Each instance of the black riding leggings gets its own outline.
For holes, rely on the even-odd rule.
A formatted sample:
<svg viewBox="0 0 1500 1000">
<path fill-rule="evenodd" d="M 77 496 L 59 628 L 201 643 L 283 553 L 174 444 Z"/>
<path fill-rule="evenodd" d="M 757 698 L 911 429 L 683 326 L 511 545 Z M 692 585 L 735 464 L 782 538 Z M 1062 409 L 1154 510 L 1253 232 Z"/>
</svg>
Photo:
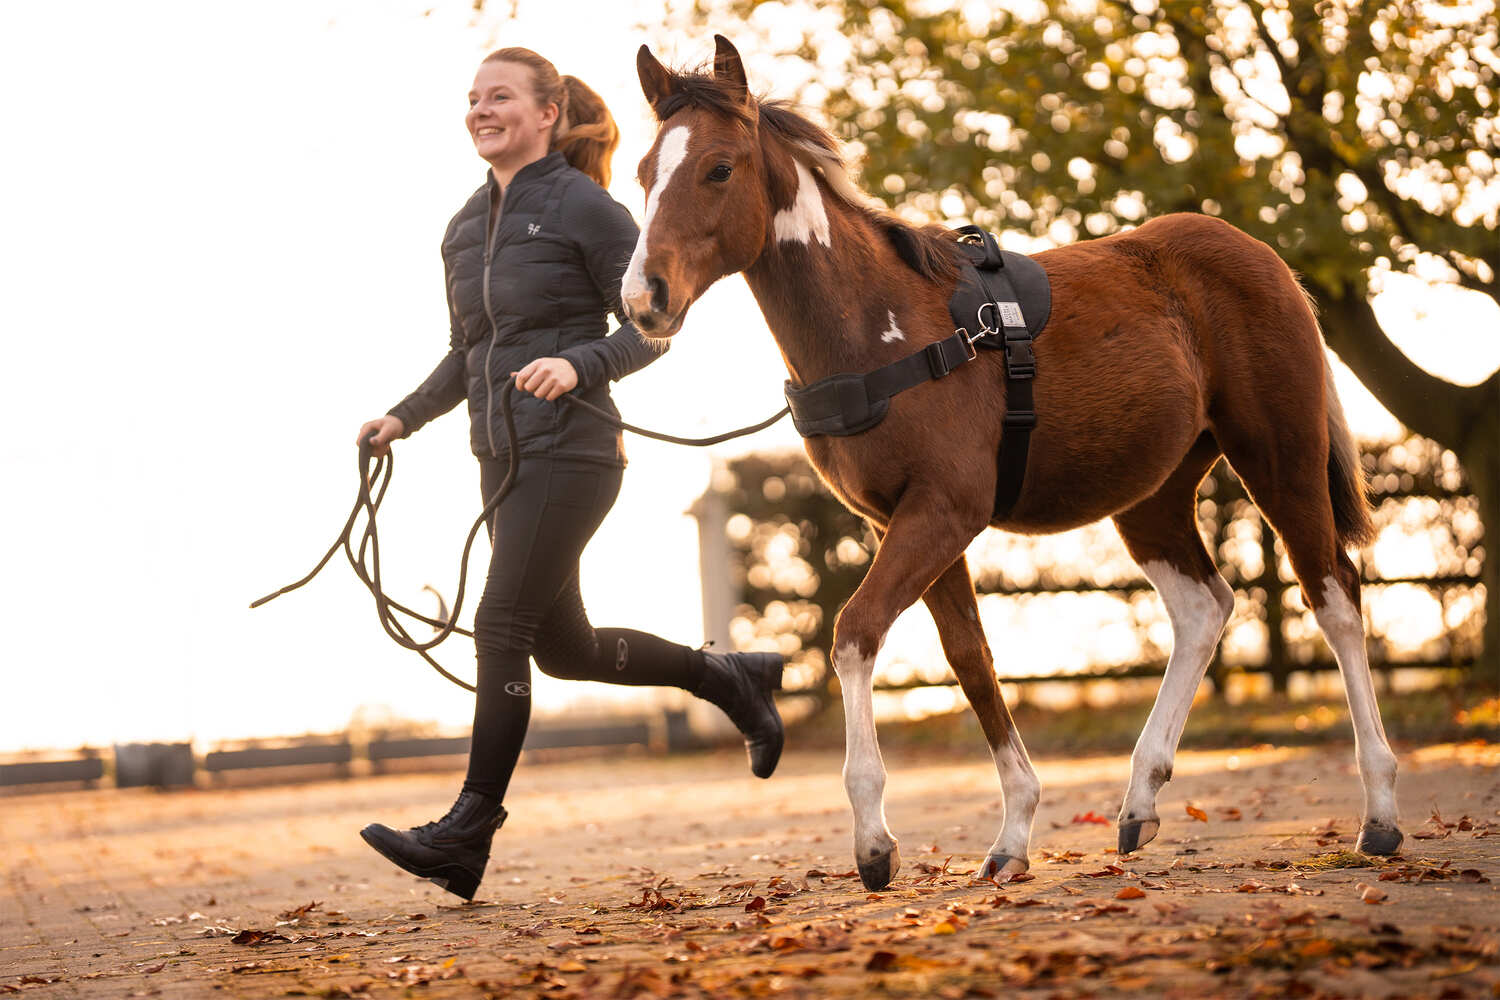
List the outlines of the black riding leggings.
<svg viewBox="0 0 1500 1000">
<path fill-rule="evenodd" d="M 492 558 L 474 623 L 478 664 L 476 704 L 466 789 L 502 798 L 520 754 L 530 716 L 530 658 L 549 676 L 620 684 L 673 686 L 692 691 L 699 685 L 704 669 L 700 651 L 629 629 L 591 627 L 580 595 L 579 556 L 619 494 L 622 469 L 583 461 L 527 456 L 521 461 L 516 483 L 491 519 Z M 481 483 L 486 503 L 502 482 L 508 466 L 502 461 L 481 458 Z"/>
</svg>

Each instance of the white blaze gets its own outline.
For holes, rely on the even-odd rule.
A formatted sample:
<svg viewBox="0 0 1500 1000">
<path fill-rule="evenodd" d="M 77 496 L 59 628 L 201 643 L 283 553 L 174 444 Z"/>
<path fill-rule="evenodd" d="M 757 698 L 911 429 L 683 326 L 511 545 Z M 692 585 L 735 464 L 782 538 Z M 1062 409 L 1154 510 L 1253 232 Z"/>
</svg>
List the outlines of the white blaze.
<svg viewBox="0 0 1500 1000">
<path fill-rule="evenodd" d="M 655 182 L 647 198 L 645 212 L 637 243 L 626 272 L 622 286 L 622 298 L 633 294 L 644 294 L 647 290 L 644 263 L 647 256 L 647 242 L 652 223 L 662 195 L 674 173 L 685 157 L 691 132 L 687 126 L 677 126 L 666 132 L 658 145 L 658 158 Z"/>
<path fill-rule="evenodd" d="M 830 232 L 828 218 L 814 177 L 801 160 L 794 161 L 798 181 L 798 188 L 793 204 L 777 213 L 773 220 L 775 236 L 779 242 L 799 242 L 809 245 L 814 237 L 825 246 L 831 246 Z"/>
</svg>

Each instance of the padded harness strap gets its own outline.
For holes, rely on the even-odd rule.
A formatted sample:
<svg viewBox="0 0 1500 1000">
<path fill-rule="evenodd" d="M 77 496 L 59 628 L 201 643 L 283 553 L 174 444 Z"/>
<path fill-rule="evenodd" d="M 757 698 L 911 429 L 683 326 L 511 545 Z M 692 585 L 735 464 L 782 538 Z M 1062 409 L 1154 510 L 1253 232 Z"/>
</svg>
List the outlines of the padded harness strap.
<svg viewBox="0 0 1500 1000">
<path fill-rule="evenodd" d="M 1018 499 L 1024 479 L 1031 430 L 1036 426 L 1032 381 L 1037 373 L 1032 343 L 1050 318 L 1050 287 L 1044 270 L 1032 258 L 1000 249 L 993 236 L 971 225 L 956 230 L 963 236 L 958 245 L 970 260 L 961 270 L 957 288 L 949 303 L 955 334 L 869 373 L 841 373 L 800 388 L 788 380 L 784 390 L 795 428 L 803 436 L 851 436 L 876 426 L 885 416 L 892 396 L 928 380 L 938 380 L 977 355 L 976 348 L 1003 350 L 1007 407 L 997 463 L 995 519 L 1007 517 Z"/>
</svg>

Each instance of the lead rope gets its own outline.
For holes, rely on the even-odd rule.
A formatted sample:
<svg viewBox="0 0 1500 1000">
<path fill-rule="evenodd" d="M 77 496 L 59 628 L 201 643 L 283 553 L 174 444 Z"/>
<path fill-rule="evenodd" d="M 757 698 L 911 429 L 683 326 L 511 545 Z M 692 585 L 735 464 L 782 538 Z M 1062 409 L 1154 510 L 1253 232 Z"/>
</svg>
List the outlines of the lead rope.
<svg viewBox="0 0 1500 1000">
<path fill-rule="evenodd" d="M 509 447 L 509 461 L 506 476 L 471 527 L 463 549 L 454 605 L 447 621 L 431 618 L 387 597 L 381 587 L 379 545 L 375 519 L 394 473 L 394 454 L 374 459 L 370 438 L 360 442 L 358 456 L 360 481 L 357 499 L 338 538 L 309 573 L 302 578 L 250 603 L 251 610 L 310 583 L 341 548 L 356 576 L 373 595 L 382 629 L 401 647 L 416 652 L 443 677 L 471 692 L 476 688 L 445 670 L 428 652 L 454 633 L 473 639 L 473 632 L 456 626 L 465 595 L 468 565 L 475 537 L 512 488 L 520 466 L 512 402 L 514 382 L 507 379 L 499 400 Z M 633 426 L 598 406 L 567 394 L 559 400 L 589 413 L 613 427 L 664 442 L 701 448 L 758 432 L 776 423 L 790 411 L 786 408 L 757 424 L 703 438 L 686 438 Z M 397 612 L 439 630 L 431 640 L 417 641 L 396 616 Z M 367 516 L 356 555 L 352 542 L 353 530 L 362 512 Z"/>
</svg>

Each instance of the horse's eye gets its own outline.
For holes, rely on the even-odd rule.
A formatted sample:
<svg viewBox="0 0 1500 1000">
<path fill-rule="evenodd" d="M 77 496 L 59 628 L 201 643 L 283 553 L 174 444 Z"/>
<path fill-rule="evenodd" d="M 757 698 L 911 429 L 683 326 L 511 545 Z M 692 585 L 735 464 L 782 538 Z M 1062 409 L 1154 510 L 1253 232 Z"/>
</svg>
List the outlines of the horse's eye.
<svg viewBox="0 0 1500 1000">
<path fill-rule="evenodd" d="M 728 180 L 732 172 L 732 167 L 728 164 L 721 163 L 715 166 L 707 176 L 710 181 L 721 183 Z"/>
</svg>

